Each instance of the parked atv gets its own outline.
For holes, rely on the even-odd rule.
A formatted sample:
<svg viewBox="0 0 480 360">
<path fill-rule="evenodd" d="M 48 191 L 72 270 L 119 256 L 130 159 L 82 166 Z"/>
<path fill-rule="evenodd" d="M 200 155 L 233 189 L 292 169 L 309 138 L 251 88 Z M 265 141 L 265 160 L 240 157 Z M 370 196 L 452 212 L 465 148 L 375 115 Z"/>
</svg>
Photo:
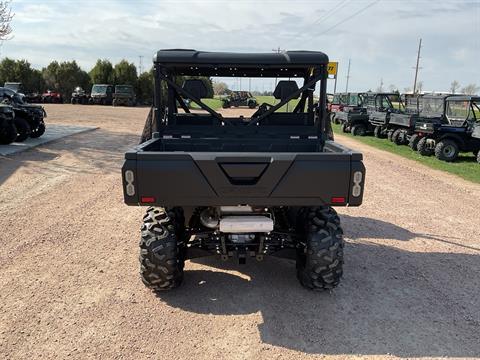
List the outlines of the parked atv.
<svg viewBox="0 0 480 360">
<path fill-rule="evenodd" d="M 115 88 L 115 92 L 113 96 L 112 106 L 117 106 L 124 105 L 127 106 L 136 106 L 136 97 L 135 92 L 133 86 L 129 85 L 116 85 Z"/>
<path fill-rule="evenodd" d="M 88 104 L 89 97 L 83 88 L 79 87 L 76 87 L 72 93 L 71 96 L 71 104 L 81 104 L 83 105 Z"/>
<path fill-rule="evenodd" d="M 422 107 L 422 97 L 425 95 L 417 94 L 404 94 L 402 97 L 402 101 L 404 105 L 404 111 L 394 112 L 390 113 L 390 119 L 387 128 L 387 135 L 388 139 L 398 145 L 405 145 L 410 144 L 411 148 L 415 150 L 418 142 L 418 135 L 415 134 L 415 125 Z"/>
<path fill-rule="evenodd" d="M 364 94 L 367 111 L 374 136 L 378 138 L 384 138 L 388 137 L 388 126 L 391 114 L 394 113 L 404 113 L 404 106 L 398 93 L 369 93 Z"/>
<path fill-rule="evenodd" d="M 363 104 L 363 93 L 346 93 L 342 94 L 343 104 L 337 108 L 336 107 L 336 112 L 332 113 L 331 117 L 334 123 L 338 124 L 342 124 L 342 128 L 344 132 L 348 132 L 354 124 L 354 121 L 351 120 L 357 115 L 366 115 L 366 110 Z"/>
<path fill-rule="evenodd" d="M 14 142 L 17 136 L 17 130 L 15 126 L 14 117 L 14 111 L 12 107 L 8 105 L 4 104 L 0 104 L 0 144 L 4 145 Z"/>
<path fill-rule="evenodd" d="M 234 91 L 229 95 L 222 99 L 222 107 L 225 108 L 244 106 L 247 106 L 252 109 L 257 107 L 257 101 L 255 97 L 253 97 L 251 93 L 246 91 Z"/>
<path fill-rule="evenodd" d="M 59 92 L 48 90 L 46 92 L 42 94 L 42 102 L 45 103 L 57 103 L 59 104 L 63 103 L 63 99 L 62 95 Z"/>
<path fill-rule="evenodd" d="M 471 152 L 477 157 L 480 150 L 480 96 L 458 96 L 445 97 L 445 101 L 443 121 L 423 122 L 417 121 L 415 130 L 421 139 L 418 144 L 419 152 L 423 155 L 427 155 L 434 154 L 440 160 L 451 162 L 456 160 L 460 151 L 465 152 Z"/>
<path fill-rule="evenodd" d="M 217 256 L 226 261 L 235 258 L 241 265 L 251 258 L 261 261 L 265 256 L 277 256 L 296 260 L 297 278 L 304 287 L 314 290 L 327 290 L 339 285 L 343 264 L 343 232 L 334 206 L 359 206 L 362 202 L 365 174 L 362 155 L 325 139 L 329 126 L 326 104 L 326 92 L 328 57 L 321 52 L 293 51 L 280 54 L 245 54 L 204 52 L 192 50 L 159 50 L 154 59 L 155 89 L 168 89 L 164 93 L 156 92 L 154 106 L 145 124 L 143 143 L 125 154 L 122 176 L 125 204 L 147 207 L 142 226 L 140 245 L 140 272 L 144 284 L 156 292 L 177 288 L 183 281 L 185 260 L 205 256 Z M 279 103 L 275 105 L 263 104 L 250 116 L 225 117 L 201 101 L 209 91 L 200 79 L 188 79 L 178 86 L 178 79 L 184 76 L 211 76 L 234 77 L 247 71 L 250 77 L 275 79 L 282 68 L 286 78 L 297 76 L 304 79 L 300 88 L 296 81 L 284 80 L 278 82 L 272 94 Z M 202 109 L 193 113 L 182 103 L 186 97 Z M 281 108 L 293 99 L 300 99 L 292 112 L 283 112 Z M 313 104 L 316 83 L 320 83 L 320 95 L 318 105 Z M 182 112 L 174 105 L 179 101 Z"/>
<path fill-rule="evenodd" d="M 14 123 L 17 130 L 17 137 L 15 141 L 21 142 L 28 138 L 28 137 L 37 138 L 44 134 L 45 130 L 45 124 L 44 119 L 47 115 L 43 107 L 39 105 L 35 105 L 25 102 L 23 96 L 7 88 L 0 88 L 0 98 L 2 98 L 4 103 L 12 107 L 15 115 Z"/>
<path fill-rule="evenodd" d="M 343 111 L 343 107 L 347 104 L 348 100 L 348 93 L 337 93 L 333 95 L 332 103 L 329 106 L 330 121 L 336 124 L 339 124 L 340 122 L 337 116 L 337 113 Z"/>
<path fill-rule="evenodd" d="M 114 89 L 113 85 L 107 84 L 94 84 L 92 87 L 91 94 L 89 100 L 89 104 L 112 105 Z"/>
</svg>

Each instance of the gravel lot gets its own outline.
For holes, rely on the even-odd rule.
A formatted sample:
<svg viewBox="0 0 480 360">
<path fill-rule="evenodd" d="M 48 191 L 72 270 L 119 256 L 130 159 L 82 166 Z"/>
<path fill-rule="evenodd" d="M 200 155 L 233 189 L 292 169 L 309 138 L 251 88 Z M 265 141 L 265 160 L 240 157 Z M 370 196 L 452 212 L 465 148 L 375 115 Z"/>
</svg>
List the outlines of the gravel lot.
<svg viewBox="0 0 480 360">
<path fill-rule="evenodd" d="M 89 106 L 49 105 L 47 123 L 99 126 L 98 130 L 69 137 L 13 156 L 0 158 L 0 359 L 91 359 L 145 359 L 208 359 L 219 358 L 238 359 L 332 357 L 480 357 L 480 186 L 369 147 L 342 136 L 337 141 L 363 152 L 367 169 L 366 194 L 362 208 L 339 208 L 347 240 L 345 274 L 342 284 L 330 293 L 314 293 L 301 288 L 295 277 L 295 265 L 284 260 L 268 259 L 262 263 L 251 261 L 242 266 L 210 258 L 186 263 L 185 284 L 176 291 L 157 297 L 144 287 L 138 276 L 137 249 L 142 209 L 123 205 L 120 174 L 123 152 L 138 141 L 148 109 Z"/>
</svg>

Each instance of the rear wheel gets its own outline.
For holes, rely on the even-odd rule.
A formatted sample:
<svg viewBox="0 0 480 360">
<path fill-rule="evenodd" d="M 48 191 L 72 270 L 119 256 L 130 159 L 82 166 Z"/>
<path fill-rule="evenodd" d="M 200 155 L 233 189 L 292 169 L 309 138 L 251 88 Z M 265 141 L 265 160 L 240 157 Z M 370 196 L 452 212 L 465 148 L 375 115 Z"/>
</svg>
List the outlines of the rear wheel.
<svg viewBox="0 0 480 360">
<path fill-rule="evenodd" d="M 392 142 L 393 142 L 397 145 L 401 145 L 402 143 L 402 141 L 400 137 L 401 135 L 401 131 L 402 130 L 398 129 L 394 131 L 392 135 Z"/>
<path fill-rule="evenodd" d="M 17 134 L 16 141 L 18 142 L 22 142 L 27 139 L 30 135 L 31 131 L 30 127 L 28 123 L 25 119 L 20 117 L 16 117 L 15 120 L 15 126 L 17 130 Z"/>
<path fill-rule="evenodd" d="M 459 152 L 459 147 L 456 141 L 449 139 L 445 139 L 438 142 L 435 148 L 435 155 L 438 159 L 443 161 L 452 162 L 456 160 L 458 156 Z"/>
<path fill-rule="evenodd" d="M 305 247 L 303 251 L 299 251 L 297 258 L 297 276 L 302 286 L 312 290 L 326 290 L 331 289 L 338 285 L 342 276 L 343 270 L 343 249 L 344 245 L 343 236 L 343 232 L 340 226 L 338 216 L 332 208 L 328 207 L 308 208 L 306 221 L 304 222 L 306 239 Z"/>
<path fill-rule="evenodd" d="M 37 138 L 41 136 L 45 133 L 46 128 L 44 123 L 42 121 L 38 126 L 38 127 L 31 131 L 30 137 L 33 138 Z"/>
<path fill-rule="evenodd" d="M 409 146 L 412 150 L 417 151 L 417 146 L 420 139 L 420 138 L 418 134 L 414 134 L 410 137 L 409 142 Z"/>
<path fill-rule="evenodd" d="M 377 138 L 382 138 L 383 136 L 382 132 L 382 128 L 379 126 L 375 126 L 374 131 L 374 136 Z"/>
<path fill-rule="evenodd" d="M 418 142 L 417 146 L 417 150 L 420 155 L 425 156 L 431 156 L 434 152 L 434 150 L 428 147 L 427 142 L 427 137 L 422 137 Z"/>
<path fill-rule="evenodd" d="M 169 290 L 178 287 L 182 282 L 185 253 L 184 232 L 184 223 L 183 212 L 179 209 L 174 209 L 168 212 L 163 208 L 156 208 L 150 207 L 143 219 L 140 244 L 140 272 L 143 283 L 148 287 L 155 291 Z"/>
<path fill-rule="evenodd" d="M 17 136 L 17 130 L 14 124 L 12 123 L 6 126 L 3 130 L 0 130 L 0 144 L 5 145 L 14 142 Z"/>
<path fill-rule="evenodd" d="M 352 127 L 351 131 L 352 135 L 357 136 L 365 136 L 366 134 L 366 128 L 362 125 L 356 125 Z"/>
<path fill-rule="evenodd" d="M 343 133 L 348 133 L 348 127 L 346 123 L 343 123 L 341 127 Z"/>
</svg>

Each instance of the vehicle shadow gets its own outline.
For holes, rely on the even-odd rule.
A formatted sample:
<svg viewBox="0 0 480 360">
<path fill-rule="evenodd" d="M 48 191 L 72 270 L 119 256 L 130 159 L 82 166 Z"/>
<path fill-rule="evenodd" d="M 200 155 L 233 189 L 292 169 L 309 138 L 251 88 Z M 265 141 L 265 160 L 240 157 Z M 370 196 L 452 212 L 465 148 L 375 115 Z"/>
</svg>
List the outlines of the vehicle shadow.
<svg viewBox="0 0 480 360">
<path fill-rule="evenodd" d="M 349 239 L 355 240 L 371 238 L 378 239 L 389 239 L 403 241 L 409 241 L 417 238 L 421 238 L 440 242 L 466 249 L 480 251 L 480 247 L 466 245 L 462 242 L 469 240 L 449 235 L 421 233 L 414 232 L 391 223 L 381 220 L 364 217 L 355 217 L 342 214 L 341 216 L 342 226 Z"/>
<path fill-rule="evenodd" d="M 331 292 L 314 292 L 303 289 L 295 279 L 295 263 L 285 260 L 270 258 L 261 263 L 251 260 L 244 266 L 211 258 L 198 259 L 192 264 L 187 263 L 184 285 L 175 291 L 158 295 L 160 300 L 173 307 L 194 313 L 222 315 L 239 315 L 260 312 L 264 320 L 258 330 L 263 343 L 312 354 L 331 354 L 394 355 L 404 357 L 438 357 L 442 356 L 469 357 L 480 355 L 478 332 L 480 325 L 478 288 L 480 289 L 479 263 L 480 257 L 476 255 L 445 253 L 416 253 L 379 245 L 349 242 L 346 247 L 346 261 L 344 279 L 340 286 Z M 457 267 L 462 267 L 465 271 L 459 272 Z"/>
<path fill-rule="evenodd" d="M 61 174 L 99 174 L 120 173 L 125 151 L 138 144 L 139 136 L 101 129 L 72 135 L 32 148 L 20 153 L 0 157 L 0 186 L 16 171 L 23 166 L 26 174 L 31 172 L 40 175 L 54 176 Z"/>
</svg>

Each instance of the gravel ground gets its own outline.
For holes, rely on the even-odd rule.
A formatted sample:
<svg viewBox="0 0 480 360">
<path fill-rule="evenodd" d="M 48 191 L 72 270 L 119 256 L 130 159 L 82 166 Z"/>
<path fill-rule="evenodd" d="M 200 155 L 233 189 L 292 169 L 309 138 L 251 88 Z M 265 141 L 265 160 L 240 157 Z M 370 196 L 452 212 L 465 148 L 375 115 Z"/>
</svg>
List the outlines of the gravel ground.
<svg viewBox="0 0 480 360">
<path fill-rule="evenodd" d="M 138 276 L 137 249 L 142 209 L 123 205 L 120 172 L 124 150 L 137 143 L 148 110 L 144 108 L 117 108 L 93 106 L 49 105 L 47 123 L 100 126 L 98 130 L 69 137 L 13 156 L 0 158 L 0 359 L 145 359 L 207 359 L 218 358 L 239 359 L 333 357 L 449 357 L 480 358 L 480 186 L 339 136 L 338 141 L 363 152 L 367 169 L 367 183 L 364 204 L 361 208 L 339 208 L 347 240 L 345 274 L 341 286 L 329 293 L 314 293 L 301 288 L 295 277 L 295 264 L 284 260 L 268 259 L 262 263 L 251 261 L 242 266 L 210 258 L 186 263 L 185 284 L 177 290 L 157 297 L 143 286 Z"/>
</svg>

